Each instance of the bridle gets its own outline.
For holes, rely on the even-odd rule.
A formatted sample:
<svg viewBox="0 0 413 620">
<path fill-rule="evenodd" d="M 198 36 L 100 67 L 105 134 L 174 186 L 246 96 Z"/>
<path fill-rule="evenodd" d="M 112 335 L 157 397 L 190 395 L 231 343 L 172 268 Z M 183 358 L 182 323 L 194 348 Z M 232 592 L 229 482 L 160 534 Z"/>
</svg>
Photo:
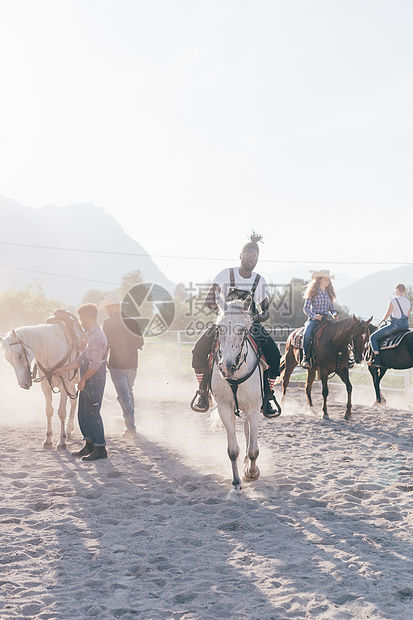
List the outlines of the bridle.
<svg viewBox="0 0 413 620">
<path fill-rule="evenodd" d="M 229 377 L 225 377 L 227 380 L 231 380 L 232 376 L 238 371 L 245 362 L 247 358 L 248 353 L 248 349 L 246 345 L 247 341 L 248 330 L 245 326 L 242 331 L 243 331 L 243 336 L 240 349 L 238 354 L 236 358 L 234 367 Z M 215 351 L 214 358 L 218 368 L 224 377 L 222 368 L 223 359 L 220 340 L 219 336 L 220 334 L 218 326 L 217 329 L 216 339 L 217 345 Z M 245 352 L 243 356 L 243 351 L 245 345 Z"/>
<path fill-rule="evenodd" d="M 37 360 L 36 360 L 32 371 L 27 351 L 23 342 L 19 339 L 15 342 L 9 343 L 11 347 L 19 344 L 22 348 L 26 363 L 31 387 L 33 383 L 38 383 L 46 379 L 48 382 L 53 393 L 57 394 L 61 391 L 52 387 L 52 380 L 54 372 L 59 368 L 64 365 L 67 360 L 69 359 L 74 347 L 73 343 L 63 358 L 53 368 L 49 369 L 44 368 L 42 364 Z M 78 391 L 74 394 L 70 393 L 62 376 L 60 377 L 63 387 L 67 395 L 72 399 L 76 399 L 78 395 Z M 39 368 L 43 374 L 43 376 L 37 376 L 37 369 Z M 75 375 L 69 380 L 70 382 Z"/>
<path fill-rule="evenodd" d="M 27 368 L 30 381 L 30 386 L 31 388 L 34 379 L 34 375 L 31 369 L 31 366 L 29 362 L 29 357 L 26 349 L 25 346 L 22 341 L 18 339 L 16 342 L 9 343 L 10 347 L 11 346 L 21 345 Z"/>
<path fill-rule="evenodd" d="M 214 359 L 221 374 L 231 386 L 237 386 L 241 384 L 251 377 L 255 371 L 259 363 L 261 356 L 261 351 L 259 348 L 255 353 L 256 357 L 252 369 L 247 374 L 240 378 L 236 379 L 232 378 L 246 361 L 248 354 L 248 343 L 250 337 L 248 327 L 243 327 L 243 336 L 239 352 L 236 358 L 234 367 L 231 372 L 229 377 L 224 377 L 222 370 L 222 353 L 219 336 L 219 330 L 217 327 L 216 346 L 214 354 Z M 243 352 L 245 346 L 245 352 Z"/>
</svg>

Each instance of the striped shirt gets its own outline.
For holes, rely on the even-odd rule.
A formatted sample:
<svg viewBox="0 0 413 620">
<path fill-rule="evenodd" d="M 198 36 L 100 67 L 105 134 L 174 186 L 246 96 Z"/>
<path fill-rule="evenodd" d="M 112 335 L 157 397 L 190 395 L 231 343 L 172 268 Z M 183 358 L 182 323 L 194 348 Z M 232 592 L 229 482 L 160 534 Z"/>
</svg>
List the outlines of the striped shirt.
<svg viewBox="0 0 413 620">
<path fill-rule="evenodd" d="M 327 291 L 323 291 L 319 288 L 317 295 L 313 299 L 307 298 L 304 305 L 304 312 L 310 319 L 314 319 L 317 314 L 324 315 L 329 313 L 336 314 L 336 311 L 333 304 Z"/>
</svg>

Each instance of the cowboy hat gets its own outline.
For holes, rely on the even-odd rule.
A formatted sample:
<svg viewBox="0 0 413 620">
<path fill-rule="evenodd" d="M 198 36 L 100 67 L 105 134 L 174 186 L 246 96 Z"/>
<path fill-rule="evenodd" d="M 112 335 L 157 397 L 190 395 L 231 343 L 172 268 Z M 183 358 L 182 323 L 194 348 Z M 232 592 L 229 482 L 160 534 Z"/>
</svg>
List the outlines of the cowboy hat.
<svg viewBox="0 0 413 620">
<path fill-rule="evenodd" d="M 121 301 L 118 295 L 114 294 L 108 294 L 110 295 L 106 295 L 99 305 L 99 310 L 101 310 L 110 305 L 121 305 Z"/>
<path fill-rule="evenodd" d="M 330 279 L 335 279 L 335 276 L 330 274 L 329 270 L 325 269 L 323 269 L 319 271 L 314 270 L 310 270 L 310 273 L 312 273 L 312 279 L 326 277 Z"/>
</svg>

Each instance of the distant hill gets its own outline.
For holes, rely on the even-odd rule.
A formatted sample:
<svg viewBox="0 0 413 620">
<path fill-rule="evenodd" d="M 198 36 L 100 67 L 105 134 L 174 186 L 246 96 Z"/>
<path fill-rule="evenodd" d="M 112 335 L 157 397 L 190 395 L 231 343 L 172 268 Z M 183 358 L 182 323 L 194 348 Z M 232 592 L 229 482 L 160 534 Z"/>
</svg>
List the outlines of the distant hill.
<svg viewBox="0 0 413 620">
<path fill-rule="evenodd" d="M 175 285 L 167 279 L 141 245 L 126 234 L 116 220 L 103 209 L 89 203 L 72 205 L 65 207 L 47 206 L 36 209 L 20 205 L 14 201 L 0 197 L 0 219 L 1 225 L 0 242 L 0 292 L 13 287 L 22 288 L 35 280 L 41 280 L 46 295 L 76 306 L 86 291 L 92 289 L 110 291 L 119 286 L 123 275 L 131 271 L 140 270 L 145 281 L 157 283 L 171 291 Z M 31 245 L 99 251 L 99 253 L 30 248 L 22 245 Z M 118 252 L 143 255 L 136 256 L 109 254 Z M 4 242 L 22 244 L 21 246 L 5 245 Z"/>
<path fill-rule="evenodd" d="M 364 277 L 341 289 L 337 297 L 338 304 L 348 306 L 358 317 L 366 319 L 373 315 L 376 321 L 381 319 L 386 312 L 390 299 L 394 297 L 394 292 L 395 286 L 399 283 L 403 283 L 407 287 L 413 287 L 413 265 L 408 265 L 389 270 L 381 271 L 368 276 Z"/>
</svg>

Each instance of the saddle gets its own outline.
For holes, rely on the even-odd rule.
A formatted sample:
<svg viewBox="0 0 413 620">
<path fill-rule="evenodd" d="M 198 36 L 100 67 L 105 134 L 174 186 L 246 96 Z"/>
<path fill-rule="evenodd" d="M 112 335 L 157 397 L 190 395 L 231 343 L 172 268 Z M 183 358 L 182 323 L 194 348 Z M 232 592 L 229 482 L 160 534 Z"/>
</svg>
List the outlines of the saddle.
<svg viewBox="0 0 413 620">
<path fill-rule="evenodd" d="M 320 323 L 320 325 L 317 325 L 312 332 L 308 350 L 308 358 L 310 362 L 311 366 L 316 366 L 316 357 L 315 355 L 317 346 L 318 346 L 320 338 L 326 326 L 330 321 L 323 319 Z M 299 349 L 300 353 L 300 361 L 303 357 L 303 337 L 305 328 L 304 326 L 293 331 L 290 337 L 291 338 L 290 342 L 293 347 Z"/>
<path fill-rule="evenodd" d="M 73 343 L 78 354 L 84 349 L 86 342 L 85 337 L 85 333 L 77 317 L 68 311 L 63 309 L 56 309 L 53 315 L 47 319 L 47 324 L 59 323 L 64 327 L 66 335 L 68 334 L 72 343 Z"/>
<path fill-rule="evenodd" d="M 389 349 L 397 347 L 403 339 L 411 330 L 399 330 L 391 334 L 379 342 L 380 351 L 381 350 Z"/>
</svg>

